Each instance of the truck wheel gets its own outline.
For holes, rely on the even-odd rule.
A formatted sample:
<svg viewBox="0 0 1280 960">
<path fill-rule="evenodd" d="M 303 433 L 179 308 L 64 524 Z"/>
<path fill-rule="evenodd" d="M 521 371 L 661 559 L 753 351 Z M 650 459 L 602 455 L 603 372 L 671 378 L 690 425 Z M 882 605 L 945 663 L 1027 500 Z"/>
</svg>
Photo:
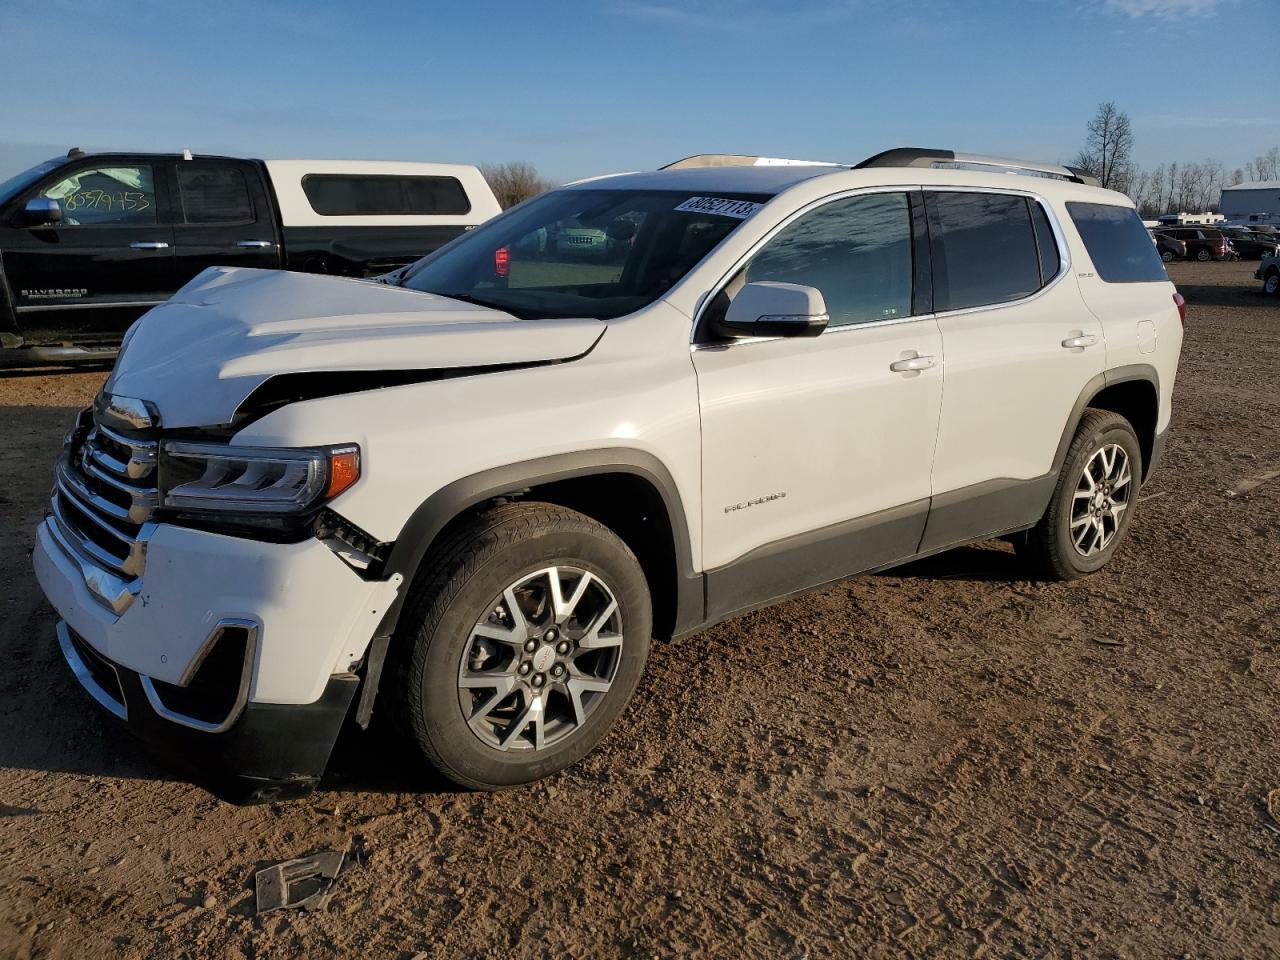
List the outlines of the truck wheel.
<svg viewBox="0 0 1280 960">
<path fill-rule="evenodd" d="M 402 721 L 427 759 L 449 778 L 466 787 L 489 790 L 529 782 L 552 774 L 579 760 L 603 738 L 628 702 L 643 670 L 652 631 L 650 597 L 643 571 L 631 550 L 607 527 L 573 510 L 545 503 L 518 503 L 495 506 L 458 525 L 412 588 L 393 647 Z"/>
<path fill-rule="evenodd" d="M 1212 258 L 1212 254 L 1208 249 L 1202 248 L 1196 253 L 1196 259 L 1201 262 L 1209 262 Z"/>
<path fill-rule="evenodd" d="M 1048 579 L 1069 580 L 1100 570 L 1113 556 L 1127 533 L 1136 505 L 1142 471 L 1142 451 L 1136 434 L 1127 419 L 1113 412 L 1089 408 L 1082 419 L 1067 453 L 1052 499 L 1044 515 L 1017 548 L 1037 572 Z"/>
<path fill-rule="evenodd" d="M 1266 274 L 1263 283 L 1263 287 L 1264 293 L 1274 296 L 1280 294 L 1280 270 L 1273 269 Z"/>
</svg>

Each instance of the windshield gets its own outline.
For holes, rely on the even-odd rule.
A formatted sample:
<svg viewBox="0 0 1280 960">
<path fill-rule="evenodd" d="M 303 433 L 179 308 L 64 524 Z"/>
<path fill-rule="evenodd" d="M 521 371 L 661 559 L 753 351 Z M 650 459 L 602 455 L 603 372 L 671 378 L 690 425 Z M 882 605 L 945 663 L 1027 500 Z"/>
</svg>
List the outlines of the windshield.
<svg viewBox="0 0 1280 960">
<path fill-rule="evenodd" d="M 6 201 L 32 184 L 45 174 L 52 171 L 65 162 L 64 158 L 56 158 L 36 165 L 10 178 L 0 182 L 0 202 Z"/>
<path fill-rule="evenodd" d="M 523 318 L 585 317 L 607 319 L 634 312 L 659 298 L 770 197 L 764 195 L 721 193 L 711 197 L 676 191 L 568 189 L 545 194 L 484 225 L 409 268 L 401 282 L 405 287 L 498 308 Z"/>
</svg>

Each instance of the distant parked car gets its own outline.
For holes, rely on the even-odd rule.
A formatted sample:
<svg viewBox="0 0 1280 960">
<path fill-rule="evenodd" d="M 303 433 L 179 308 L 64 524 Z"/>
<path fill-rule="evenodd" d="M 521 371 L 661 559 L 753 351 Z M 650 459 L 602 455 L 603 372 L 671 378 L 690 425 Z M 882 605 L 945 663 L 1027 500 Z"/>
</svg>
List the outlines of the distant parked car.
<svg viewBox="0 0 1280 960">
<path fill-rule="evenodd" d="M 1242 259 L 1262 259 L 1267 256 L 1273 255 L 1280 251 L 1280 236 L 1273 234 L 1267 234 L 1241 228 L 1235 228 L 1222 230 Z"/>
<path fill-rule="evenodd" d="M 1273 254 L 1263 258 L 1255 274 L 1256 278 L 1262 280 L 1264 293 L 1273 296 L 1280 296 L 1280 254 Z"/>
<path fill-rule="evenodd" d="M 1185 242 L 1159 233 L 1153 233 L 1152 237 L 1162 260 L 1167 263 L 1177 259 L 1187 259 L 1187 246 Z"/>
<path fill-rule="evenodd" d="M 1157 234 L 1181 241 L 1186 245 L 1187 256 L 1202 262 L 1230 259 L 1235 252 L 1230 241 L 1220 230 L 1202 227 L 1180 227 L 1157 230 Z"/>
<path fill-rule="evenodd" d="M 75 150 L 0 182 L 0 363 L 95 358 L 112 355 L 130 324 L 209 267 L 260 268 L 367 277 L 402 267 L 501 212 L 492 191 L 475 166 L 396 162 L 260 160 L 212 156 L 133 153 L 88 154 Z"/>
</svg>

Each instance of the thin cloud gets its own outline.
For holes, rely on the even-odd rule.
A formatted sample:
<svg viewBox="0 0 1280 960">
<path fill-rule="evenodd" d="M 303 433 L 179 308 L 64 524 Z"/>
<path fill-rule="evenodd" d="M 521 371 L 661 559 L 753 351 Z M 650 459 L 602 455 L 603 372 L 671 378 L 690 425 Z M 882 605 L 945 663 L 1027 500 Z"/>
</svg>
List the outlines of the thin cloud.
<svg viewBox="0 0 1280 960">
<path fill-rule="evenodd" d="M 1256 128 L 1280 128 L 1280 119 L 1273 117 L 1247 117 L 1195 116 L 1160 114 L 1146 118 L 1149 123 L 1163 127 L 1197 129 Z"/>
<path fill-rule="evenodd" d="M 1132 19 L 1153 18 L 1171 20 L 1185 18 L 1198 18 L 1210 16 L 1216 13 L 1223 0 L 1104 0 L 1104 9 L 1111 13 L 1125 15 Z"/>
<path fill-rule="evenodd" d="M 719 32 L 740 32 L 837 22 L 846 19 L 854 13 L 859 0 L 827 0 L 807 5 L 796 5 L 783 10 L 732 0 L 678 6 L 660 3 L 618 3 L 610 10 L 613 14 L 656 23 Z"/>
</svg>

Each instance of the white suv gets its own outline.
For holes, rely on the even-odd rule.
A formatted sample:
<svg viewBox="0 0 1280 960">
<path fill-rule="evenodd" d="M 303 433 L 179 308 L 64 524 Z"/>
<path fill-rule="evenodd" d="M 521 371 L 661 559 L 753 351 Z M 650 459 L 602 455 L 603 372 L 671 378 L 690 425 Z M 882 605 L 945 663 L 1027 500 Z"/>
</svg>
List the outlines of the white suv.
<svg viewBox="0 0 1280 960">
<path fill-rule="evenodd" d="M 366 727 L 375 707 L 398 720 L 430 762 L 461 784 L 490 789 L 547 776 L 580 758 L 604 736 L 636 687 L 650 644 L 840 579 L 994 536 L 1007 536 L 1043 576 L 1068 579 L 1098 570 L 1115 554 L 1166 437 L 1184 308 L 1130 201 L 1071 169 L 901 148 L 851 167 L 690 160 L 670 169 L 584 181 L 527 201 L 383 282 L 213 267 L 134 325 L 105 388 L 68 437 L 33 558 L 41 586 L 60 615 L 60 648 L 83 687 L 130 728 L 185 760 L 223 796 L 254 800 L 300 793 L 316 783 L 346 716 Z M 538 239 L 589 228 L 612 242 L 610 257 L 586 257 Z"/>
</svg>

